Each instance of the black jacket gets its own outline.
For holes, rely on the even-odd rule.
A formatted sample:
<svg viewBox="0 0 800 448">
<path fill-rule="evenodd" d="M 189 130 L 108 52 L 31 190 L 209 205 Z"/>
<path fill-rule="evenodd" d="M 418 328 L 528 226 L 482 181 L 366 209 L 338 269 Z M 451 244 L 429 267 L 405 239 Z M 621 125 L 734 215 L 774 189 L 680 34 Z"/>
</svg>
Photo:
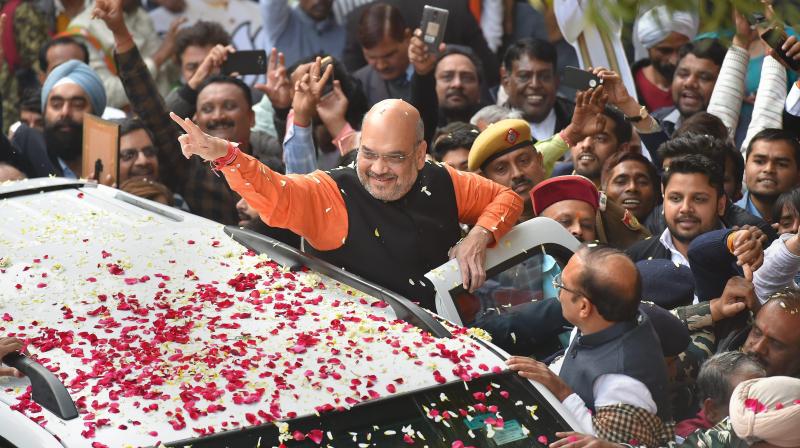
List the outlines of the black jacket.
<svg viewBox="0 0 800 448">
<path fill-rule="evenodd" d="M 62 176 L 63 172 L 55 156 L 48 152 L 44 134 L 40 131 L 21 125 L 14 134 L 13 141 L 9 142 L 4 135 L 0 151 L 0 161 L 5 161 L 16 167 L 30 178 L 41 177 L 46 177 L 51 175 Z"/>
<path fill-rule="evenodd" d="M 635 262 L 651 259 L 671 259 L 671 252 L 659 241 L 660 235 L 653 234 L 655 235 L 634 244 L 625 251 L 628 256 Z"/>
</svg>

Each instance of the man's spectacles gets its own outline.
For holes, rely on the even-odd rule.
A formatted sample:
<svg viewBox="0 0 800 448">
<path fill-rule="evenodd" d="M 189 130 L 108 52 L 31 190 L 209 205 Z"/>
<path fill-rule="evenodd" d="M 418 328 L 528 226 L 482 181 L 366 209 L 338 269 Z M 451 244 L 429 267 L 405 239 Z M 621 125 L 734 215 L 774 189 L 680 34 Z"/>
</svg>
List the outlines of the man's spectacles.
<svg viewBox="0 0 800 448">
<path fill-rule="evenodd" d="M 127 149 L 120 151 L 120 159 L 123 161 L 128 162 L 136 159 L 140 152 L 147 158 L 153 158 L 158 155 L 158 151 L 156 147 L 152 146 L 149 146 L 144 148 L 138 149 Z"/>
<path fill-rule="evenodd" d="M 580 296 L 584 295 L 579 292 L 568 288 L 562 283 L 561 272 L 552 280 L 552 284 L 556 291 L 557 297 L 560 296 L 561 290 L 565 290 L 571 293 Z"/>
<path fill-rule="evenodd" d="M 394 166 L 398 166 L 402 165 L 405 161 L 409 160 L 414 154 L 415 150 L 413 150 L 409 153 L 405 154 L 379 154 L 372 151 L 363 147 L 358 150 L 362 157 L 367 160 L 372 161 L 377 161 L 380 157 L 385 162 L 390 165 Z"/>
</svg>

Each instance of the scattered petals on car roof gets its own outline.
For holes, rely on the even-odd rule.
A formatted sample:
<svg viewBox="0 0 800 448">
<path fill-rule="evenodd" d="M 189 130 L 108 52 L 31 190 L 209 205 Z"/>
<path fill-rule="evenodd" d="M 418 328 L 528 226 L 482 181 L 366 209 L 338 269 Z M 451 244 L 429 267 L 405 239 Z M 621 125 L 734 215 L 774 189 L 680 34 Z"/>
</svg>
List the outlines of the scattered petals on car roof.
<svg viewBox="0 0 800 448">
<path fill-rule="evenodd" d="M 460 329 L 453 339 L 438 339 L 396 318 L 387 304 L 311 272 L 291 272 L 262 256 L 244 250 L 218 229 L 192 230 L 190 239 L 127 230 L 147 224 L 134 221 L 109 232 L 92 223 L 93 217 L 65 211 L 53 216 L 53 226 L 32 229 L 20 240 L 44 242 L 67 249 L 60 255 L 43 255 L 15 240 L 0 243 L 21 248 L 0 276 L 4 300 L 14 300 L 14 308 L 0 306 L 0 333 L 27 339 L 29 354 L 64 381 L 80 410 L 84 436 L 100 447 L 109 440 L 130 440 L 132 444 L 154 444 L 179 430 L 189 437 L 347 408 L 362 402 L 451 381 L 471 379 L 504 367 L 497 357 L 475 354 L 485 350 Z M 47 428 L 50 423 L 24 387 L 0 383 L 16 399 L 15 408 Z M 322 432 L 296 433 L 287 429 L 286 437 L 323 440 Z M 417 437 L 413 431 L 402 436 L 412 440 Z M 427 376 L 407 372 L 428 371 Z"/>
</svg>

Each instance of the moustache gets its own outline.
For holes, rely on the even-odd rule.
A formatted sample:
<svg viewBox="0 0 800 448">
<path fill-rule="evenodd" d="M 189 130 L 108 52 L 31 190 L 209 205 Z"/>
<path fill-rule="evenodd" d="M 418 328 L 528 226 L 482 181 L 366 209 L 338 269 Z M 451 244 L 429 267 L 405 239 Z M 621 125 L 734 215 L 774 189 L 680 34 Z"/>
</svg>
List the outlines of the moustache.
<svg viewBox="0 0 800 448">
<path fill-rule="evenodd" d="M 82 124 L 75 121 L 69 118 L 65 118 L 52 123 L 46 123 L 45 130 L 48 130 L 52 132 L 65 133 L 69 133 L 73 132 L 82 131 Z M 68 130 L 63 130 L 63 128 L 68 128 Z"/>
<path fill-rule="evenodd" d="M 517 179 L 512 179 L 512 184 L 511 188 L 513 189 L 520 186 L 527 186 L 532 184 L 532 180 L 525 178 L 515 178 Z"/>
<path fill-rule="evenodd" d="M 677 217 L 676 222 L 682 222 L 687 221 L 696 222 L 700 222 L 700 219 L 698 218 L 694 215 L 682 215 Z"/>
<path fill-rule="evenodd" d="M 451 88 L 446 91 L 445 94 L 446 97 L 450 97 L 455 96 L 465 98 L 465 94 L 464 94 L 462 89 Z"/>
<path fill-rule="evenodd" d="M 212 131 L 221 128 L 231 128 L 235 126 L 235 122 L 230 119 L 223 119 L 221 120 L 215 120 L 209 121 L 206 127 L 210 131 Z"/>
<path fill-rule="evenodd" d="M 379 175 L 371 171 L 367 171 L 367 177 L 382 181 L 391 180 L 396 178 L 398 176 L 391 174 L 387 174 Z"/>
</svg>

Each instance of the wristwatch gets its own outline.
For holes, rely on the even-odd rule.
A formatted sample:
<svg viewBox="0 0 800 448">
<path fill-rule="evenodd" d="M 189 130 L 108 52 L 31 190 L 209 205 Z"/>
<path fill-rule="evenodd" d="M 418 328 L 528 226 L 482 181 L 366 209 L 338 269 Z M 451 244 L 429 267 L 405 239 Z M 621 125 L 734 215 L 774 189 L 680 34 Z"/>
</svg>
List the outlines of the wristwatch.
<svg viewBox="0 0 800 448">
<path fill-rule="evenodd" d="M 635 116 L 629 116 L 625 115 L 624 118 L 628 121 L 632 123 L 637 123 L 647 118 L 649 114 L 645 106 L 641 106 L 640 111 L 639 109 L 639 114 Z"/>
</svg>

